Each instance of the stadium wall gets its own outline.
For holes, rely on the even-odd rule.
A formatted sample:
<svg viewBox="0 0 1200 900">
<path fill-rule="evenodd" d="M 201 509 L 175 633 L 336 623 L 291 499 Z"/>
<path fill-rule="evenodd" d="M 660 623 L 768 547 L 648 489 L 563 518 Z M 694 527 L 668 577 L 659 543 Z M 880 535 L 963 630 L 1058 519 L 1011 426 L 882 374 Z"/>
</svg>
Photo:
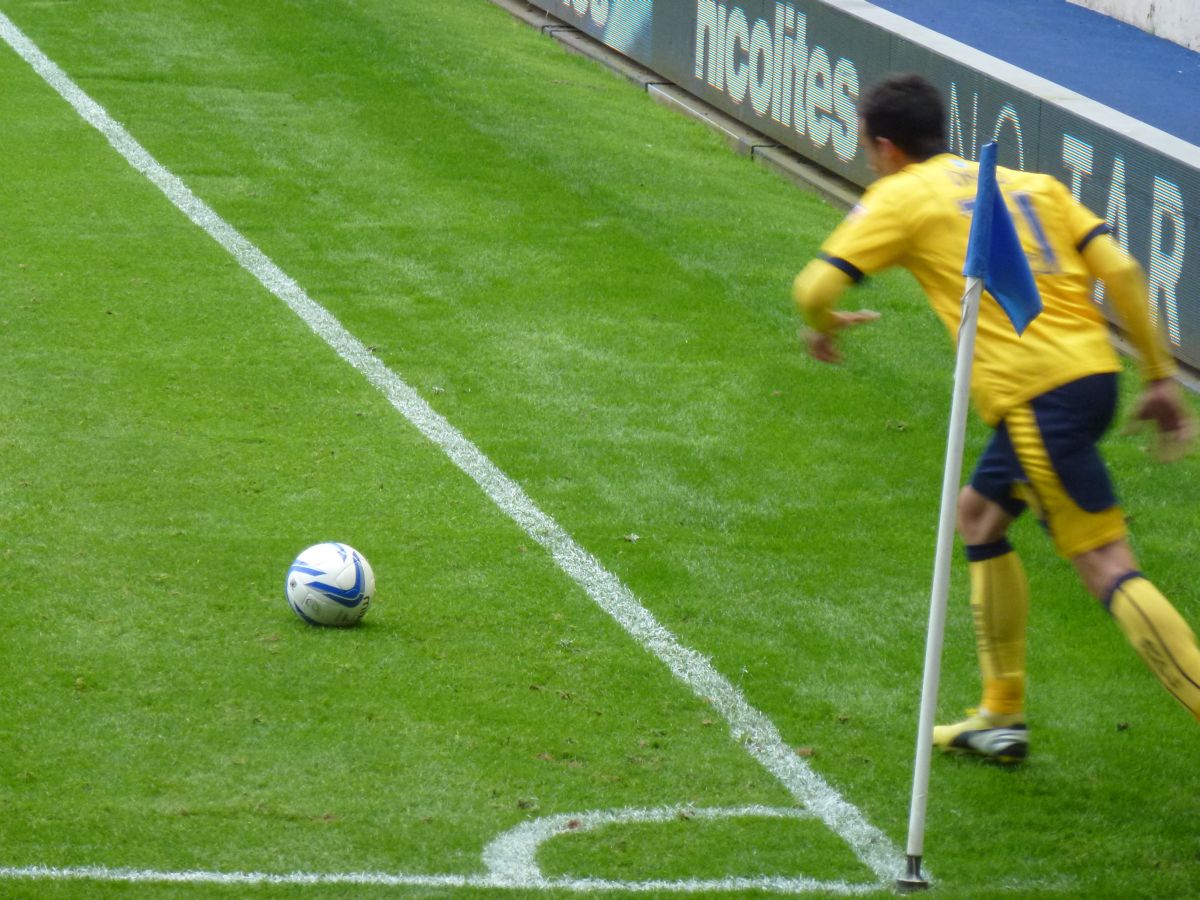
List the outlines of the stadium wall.
<svg viewBox="0 0 1200 900">
<path fill-rule="evenodd" d="M 1068 0 L 1073 4 L 1086 7 L 1121 20 L 1150 33 L 1194 50 L 1200 50 L 1200 16 L 1197 16 L 1196 0 Z"/>
<path fill-rule="evenodd" d="M 994 138 L 1000 141 L 1000 165 L 1049 172 L 1061 178 L 1084 203 L 1108 219 L 1122 245 L 1143 263 L 1150 281 L 1152 308 L 1178 360 L 1200 369 L 1200 246 L 1187 238 L 1200 234 L 1200 148 L 861 0 L 525 0 L 532 5 L 592 37 L 757 132 L 854 184 L 865 186 L 873 178 L 860 145 L 855 104 L 861 90 L 890 71 L 920 71 L 942 88 L 948 101 L 951 150 L 969 159 L 977 158 L 979 145 Z"/>
</svg>

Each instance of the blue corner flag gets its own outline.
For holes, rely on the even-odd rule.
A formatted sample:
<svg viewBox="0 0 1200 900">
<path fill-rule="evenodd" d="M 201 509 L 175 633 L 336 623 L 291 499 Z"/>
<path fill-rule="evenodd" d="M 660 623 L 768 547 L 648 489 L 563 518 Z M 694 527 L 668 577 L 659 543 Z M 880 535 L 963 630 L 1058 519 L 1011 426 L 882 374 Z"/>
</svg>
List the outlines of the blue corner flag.
<svg viewBox="0 0 1200 900">
<path fill-rule="evenodd" d="M 985 287 L 1005 310 L 1017 333 L 1021 335 L 1042 309 L 1042 302 L 1028 262 L 996 181 L 997 142 L 991 141 L 981 148 L 976 201 L 974 207 L 963 275 L 982 279 Z"/>
</svg>

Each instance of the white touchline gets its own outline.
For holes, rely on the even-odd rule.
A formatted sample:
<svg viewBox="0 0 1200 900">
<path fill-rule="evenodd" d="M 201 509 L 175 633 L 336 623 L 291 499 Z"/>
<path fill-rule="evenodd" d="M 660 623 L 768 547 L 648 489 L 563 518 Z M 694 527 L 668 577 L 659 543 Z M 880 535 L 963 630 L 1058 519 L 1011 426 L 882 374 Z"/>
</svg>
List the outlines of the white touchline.
<svg viewBox="0 0 1200 900">
<path fill-rule="evenodd" d="M 401 874 L 373 872 L 329 873 L 286 873 L 189 871 L 173 872 L 92 866 L 66 868 L 38 866 L 0 868 L 0 880 L 87 880 L 122 883 L 173 883 L 229 885 L 318 885 L 409 886 L 571 891 L 576 893 L 615 892 L 654 893 L 743 892 L 793 894 L 812 893 L 841 896 L 853 896 L 879 892 L 880 885 L 872 881 L 853 883 L 804 877 L 770 876 L 667 880 L 626 880 L 544 874 L 536 861 L 537 852 L 546 841 L 564 835 L 579 834 L 615 825 L 675 822 L 680 819 L 715 820 L 739 818 L 757 818 L 801 820 L 815 818 L 810 811 L 796 807 L 752 806 L 721 808 L 695 808 L 687 805 L 638 809 L 633 808 L 554 815 L 524 822 L 492 841 L 484 851 L 483 862 L 488 871 L 478 875 Z"/>
<path fill-rule="evenodd" d="M 307 295 L 297 283 L 158 162 L 127 131 L 81 89 L 1 12 L 0 36 L 138 171 L 154 183 L 177 208 L 221 245 L 269 291 L 293 310 L 313 331 L 390 400 L 391 404 L 484 490 L 488 497 L 533 539 L 547 549 L 561 569 L 645 648 L 661 660 L 674 674 L 727 720 L 733 737 L 789 790 L 794 798 L 843 839 L 881 881 L 891 881 L 902 868 L 902 856 L 884 833 L 875 827 L 789 747 L 768 717 L 750 705 L 743 695 L 699 653 L 683 645 L 644 608 L 630 590 L 551 518 L 541 511 L 519 485 L 498 469 L 484 454 L 342 326 L 334 316 Z"/>
</svg>

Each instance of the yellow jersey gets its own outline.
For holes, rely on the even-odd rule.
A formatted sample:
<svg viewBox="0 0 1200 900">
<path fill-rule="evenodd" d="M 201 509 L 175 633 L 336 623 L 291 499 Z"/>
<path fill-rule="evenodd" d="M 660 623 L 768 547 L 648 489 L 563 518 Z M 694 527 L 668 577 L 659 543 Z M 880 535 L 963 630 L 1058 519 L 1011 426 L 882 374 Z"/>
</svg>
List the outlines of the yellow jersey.
<svg viewBox="0 0 1200 900">
<path fill-rule="evenodd" d="M 1041 294 L 1044 310 L 1019 337 L 999 304 L 986 292 L 982 298 L 971 389 L 979 413 L 991 425 L 998 423 L 1009 409 L 1049 390 L 1088 375 L 1120 370 L 1120 363 L 1111 344 L 1106 319 L 1092 297 L 1093 277 L 1081 253 L 1090 241 L 1109 231 L 1105 223 L 1073 198 L 1064 185 L 1052 176 L 997 168 L 997 178 Z M 952 336 L 957 335 L 966 280 L 962 274 L 976 189 L 978 165 L 947 153 L 910 165 L 875 182 L 822 247 L 821 258 L 856 280 L 891 266 L 901 266 L 911 271 Z"/>
</svg>

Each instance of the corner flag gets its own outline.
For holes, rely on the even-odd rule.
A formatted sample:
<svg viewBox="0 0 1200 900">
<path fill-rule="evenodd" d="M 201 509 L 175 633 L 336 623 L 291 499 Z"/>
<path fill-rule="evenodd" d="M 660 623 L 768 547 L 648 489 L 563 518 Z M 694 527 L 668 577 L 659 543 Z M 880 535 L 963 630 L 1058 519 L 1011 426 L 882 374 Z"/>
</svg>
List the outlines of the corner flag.
<svg viewBox="0 0 1200 900">
<path fill-rule="evenodd" d="M 963 275 L 982 279 L 985 287 L 1004 309 L 1019 335 L 1042 310 L 1041 299 L 1026 257 L 996 181 L 997 144 L 993 140 L 981 148 L 976 199 L 970 229 Z"/>
<path fill-rule="evenodd" d="M 1028 262 L 996 182 L 996 143 L 992 141 L 981 148 L 977 191 L 963 273 L 967 277 L 958 332 L 958 343 L 936 545 L 910 809 L 906 872 L 896 881 L 896 888 L 905 893 L 927 888 L 930 884 L 922 872 L 925 825 L 929 787 L 933 731 L 950 580 L 958 492 L 960 485 L 971 374 L 982 294 L 985 287 L 1004 309 L 1019 335 L 1042 310 L 1042 303 Z"/>
</svg>

